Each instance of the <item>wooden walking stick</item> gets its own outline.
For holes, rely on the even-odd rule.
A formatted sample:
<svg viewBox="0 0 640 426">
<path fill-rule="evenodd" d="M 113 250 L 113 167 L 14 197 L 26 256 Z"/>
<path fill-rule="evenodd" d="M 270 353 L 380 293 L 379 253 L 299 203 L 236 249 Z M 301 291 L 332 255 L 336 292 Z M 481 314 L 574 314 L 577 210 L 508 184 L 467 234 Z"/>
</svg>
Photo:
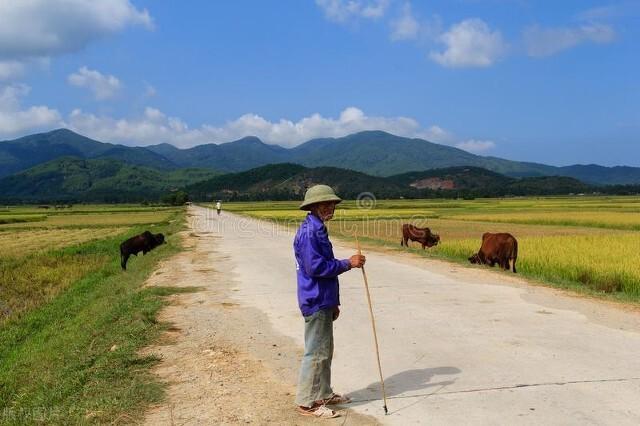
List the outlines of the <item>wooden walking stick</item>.
<svg viewBox="0 0 640 426">
<path fill-rule="evenodd" d="M 367 298 L 374 339 L 375 347 L 376 351 L 377 361 L 381 384 L 384 404 L 383 407 L 386 416 L 388 413 L 386 395 L 381 365 L 378 344 L 374 315 L 373 314 L 371 299 L 368 284 L 367 276 L 363 265 L 361 268 L 363 276 Z M 361 249 L 359 241 L 356 233 L 355 237 L 356 239 L 357 249 L 358 255 L 361 255 Z"/>
</svg>

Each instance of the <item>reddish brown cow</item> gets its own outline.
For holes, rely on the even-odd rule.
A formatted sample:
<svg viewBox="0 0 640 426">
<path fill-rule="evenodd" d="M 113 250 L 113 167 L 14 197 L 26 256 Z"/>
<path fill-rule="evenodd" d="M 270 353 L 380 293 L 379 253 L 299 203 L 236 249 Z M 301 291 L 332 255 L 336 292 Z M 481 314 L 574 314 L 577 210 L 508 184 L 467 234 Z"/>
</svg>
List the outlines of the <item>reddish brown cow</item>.
<svg viewBox="0 0 640 426">
<path fill-rule="evenodd" d="M 467 259 L 473 264 L 489 264 L 492 268 L 496 263 L 505 270 L 509 270 L 512 259 L 512 270 L 516 274 L 516 262 L 518 254 L 518 244 L 516 239 L 510 233 L 485 233 L 482 237 L 482 245 L 477 253 Z"/>
<path fill-rule="evenodd" d="M 422 248 L 435 246 L 439 243 L 440 239 L 439 235 L 431 233 L 430 228 L 426 227 L 422 228 L 417 227 L 411 224 L 403 224 L 402 229 L 402 233 L 401 246 L 405 246 L 409 247 L 408 242 L 409 240 L 419 242 L 422 246 Z"/>
</svg>

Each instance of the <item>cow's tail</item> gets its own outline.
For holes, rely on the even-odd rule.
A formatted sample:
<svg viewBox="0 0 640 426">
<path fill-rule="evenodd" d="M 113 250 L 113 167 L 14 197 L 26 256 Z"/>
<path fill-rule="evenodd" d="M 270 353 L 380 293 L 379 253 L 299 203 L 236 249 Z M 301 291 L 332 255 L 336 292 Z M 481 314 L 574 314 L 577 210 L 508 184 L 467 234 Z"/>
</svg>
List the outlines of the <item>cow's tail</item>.
<svg viewBox="0 0 640 426">
<path fill-rule="evenodd" d="M 513 273 L 517 273 L 516 268 L 516 263 L 518 255 L 518 243 L 516 239 L 515 241 L 513 253 L 513 258 L 512 269 Z"/>
</svg>

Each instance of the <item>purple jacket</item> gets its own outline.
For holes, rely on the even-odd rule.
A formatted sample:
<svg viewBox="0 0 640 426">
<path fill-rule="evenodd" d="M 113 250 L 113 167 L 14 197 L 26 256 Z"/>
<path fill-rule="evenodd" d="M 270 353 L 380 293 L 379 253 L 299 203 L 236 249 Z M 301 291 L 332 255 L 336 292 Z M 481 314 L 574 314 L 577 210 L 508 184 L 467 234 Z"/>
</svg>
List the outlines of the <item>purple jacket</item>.
<svg viewBox="0 0 640 426">
<path fill-rule="evenodd" d="M 303 316 L 308 316 L 322 309 L 329 309 L 339 305 L 339 284 L 337 276 L 350 269 L 350 263 L 348 259 L 342 260 L 335 259 L 330 241 L 329 242 L 327 229 L 321 220 L 310 213 L 302 223 L 298 230 L 293 244 L 296 261 L 298 303 Z"/>
</svg>

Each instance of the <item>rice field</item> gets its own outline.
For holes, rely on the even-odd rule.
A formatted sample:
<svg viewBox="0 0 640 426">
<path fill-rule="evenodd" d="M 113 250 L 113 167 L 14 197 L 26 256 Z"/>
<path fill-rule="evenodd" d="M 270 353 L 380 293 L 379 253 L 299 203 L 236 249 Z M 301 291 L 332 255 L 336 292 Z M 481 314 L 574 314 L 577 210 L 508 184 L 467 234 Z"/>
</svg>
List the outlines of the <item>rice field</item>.
<svg viewBox="0 0 640 426">
<path fill-rule="evenodd" d="M 622 212 L 616 211 L 589 211 L 559 212 L 552 211 L 544 212 L 537 212 L 496 213 L 492 214 L 478 214 L 453 216 L 458 220 L 464 220 L 490 222 L 511 223 L 532 224 L 597 227 L 616 229 L 621 229 L 640 230 L 640 212 L 626 211 Z"/>
<path fill-rule="evenodd" d="M 29 222 L 34 222 L 41 221 L 46 219 L 46 215 L 29 214 L 31 215 L 0 215 L 0 224 L 18 223 Z"/>
<path fill-rule="evenodd" d="M 168 326 L 157 318 L 158 311 L 166 302 L 164 296 L 186 290 L 167 287 L 144 288 L 144 284 L 162 258 L 180 250 L 180 238 L 175 234 L 183 228 L 184 208 L 158 208 L 142 206 L 80 206 L 70 208 L 0 207 L 0 366 L 0 424 L 104 424 L 139 423 L 147 406 L 161 398 L 163 387 L 149 371 L 158 359 L 141 351 Z M 146 255 L 130 260 L 126 273 L 120 270 L 119 242 L 146 229 L 165 234 L 167 243 Z M 32 220 L 1 224 L 3 217 L 26 217 Z"/>
<path fill-rule="evenodd" d="M 483 232 L 509 232 L 517 238 L 519 243 L 518 270 L 520 274 L 558 285 L 592 293 L 606 293 L 625 300 L 638 300 L 640 296 L 640 197 L 551 197 L 537 198 L 464 200 L 379 200 L 370 208 L 360 208 L 355 201 L 346 201 L 341 203 L 328 227 L 332 235 L 351 240 L 356 235 L 367 241 L 432 257 L 438 257 L 467 263 L 467 258 L 478 250 Z M 264 203 L 226 203 L 223 208 L 258 218 L 272 220 L 287 226 L 295 226 L 307 213 L 297 210 L 298 202 Z M 400 248 L 401 227 L 404 222 L 429 227 L 441 236 L 441 244 L 424 252 L 416 242 L 411 249 Z"/>
<path fill-rule="evenodd" d="M 78 228 L 95 227 L 106 227 L 129 226 L 143 224 L 151 224 L 164 221 L 175 212 L 176 208 L 163 208 L 159 209 L 151 208 L 125 208 L 119 207 L 111 208 L 107 206 L 82 206 L 82 208 L 57 212 L 55 211 L 44 213 L 34 212 L 34 208 L 14 208 L 10 214 L 0 210 L 0 233 L 11 229 L 56 228 L 63 228 L 74 227 Z"/>
<path fill-rule="evenodd" d="M 0 209 L 0 325 L 7 319 L 21 314 L 48 301 L 81 277 L 104 266 L 106 262 L 119 257 L 116 248 L 109 256 L 95 254 L 92 250 L 82 248 L 108 241 L 118 240 L 137 227 L 152 228 L 171 221 L 181 210 L 176 208 L 162 208 L 134 206 L 80 205 L 72 208 L 46 209 L 31 206 L 7 207 Z M 24 219 L 17 222 L 16 218 Z"/>
<path fill-rule="evenodd" d="M 0 232 L 0 258 L 12 256 L 13 257 L 36 253 L 36 252 L 46 250 L 53 250 L 111 237 L 121 234 L 127 231 L 128 227 L 107 227 L 95 229 L 89 228 L 36 229 L 32 230 L 28 229 L 21 229 L 14 232 Z"/>
</svg>

